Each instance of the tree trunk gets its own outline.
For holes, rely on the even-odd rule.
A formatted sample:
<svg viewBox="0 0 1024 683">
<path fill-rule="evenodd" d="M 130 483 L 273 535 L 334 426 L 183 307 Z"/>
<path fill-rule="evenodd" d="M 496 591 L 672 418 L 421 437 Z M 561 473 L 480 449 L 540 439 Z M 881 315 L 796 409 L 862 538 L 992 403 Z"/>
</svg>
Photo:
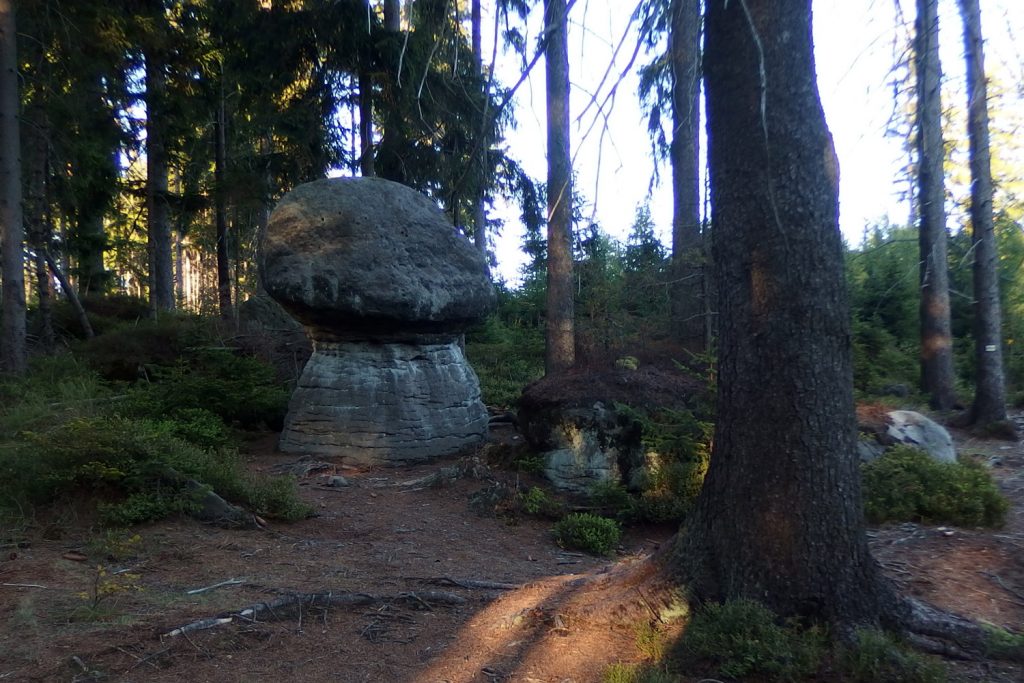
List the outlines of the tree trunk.
<svg viewBox="0 0 1024 683">
<path fill-rule="evenodd" d="M 488 111 L 482 112 L 480 128 L 480 138 L 477 142 L 480 148 L 478 156 L 479 172 L 477 191 L 474 201 L 472 218 L 474 244 L 487 261 L 486 195 L 488 164 L 488 155 L 489 141 L 487 137 L 487 127 Z M 482 23 L 481 0 L 471 0 L 471 41 L 474 70 L 480 77 L 482 82 L 486 82 L 484 77 L 482 53 Z M 483 101 L 486 105 L 488 98 L 485 85 Z"/>
<path fill-rule="evenodd" d="M 164 104 L 166 97 L 166 86 L 163 61 L 157 54 L 159 50 L 150 48 L 145 56 L 146 100 L 146 145 L 147 167 L 146 190 L 150 294 L 150 306 L 154 313 L 173 310 L 175 306 L 171 240 L 168 202 L 168 166 L 164 135 Z"/>
<path fill-rule="evenodd" d="M 61 286 L 78 318 L 84 335 L 86 339 L 90 339 L 94 337 L 94 332 L 85 310 L 79 298 L 63 274 L 60 268 L 50 255 L 47 250 L 43 250 L 42 255 L 46 263 Z"/>
<path fill-rule="evenodd" d="M 359 109 L 359 137 L 360 143 L 359 160 L 361 175 L 365 177 L 371 177 L 376 174 L 374 159 L 373 130 L 373 84 L 372 77 L 368 70 L 360 70 L 358 74 Z M 369 22 L 370 5 L 368 0 L 364 0 L 364 5 L 368 14 L 367 21 Z"/>
<path fill-rule="evenodd" d="M 984 425 L 1007 420 L 1004 368 L 1002 358 L 1002 341 L 997 249 L 993 225 L 992 186 L 985 65 L 979 0 L 959 0 L 964 32 L 968 104 L 968 129 L 970 145 L 972 239 L 973 243 L 974 323 L 976 362 L 975 397 L 969 417 L 973 423 Z"/>
<path fill-rule="evenodd" d="M 382 108 L 383 120 L 380 143 L 377 149 L 377 158 L 375 164 L 375 171 L 380 177 L 404 184 L 408 178 L 404 164 L 405 134 L 403 130 L 402 115 L 397 105 Z M 401 0 L 384 0 L 383 6 L 384 20 L 384 27 L 387 32 L 396 36 L 401 32 Z M 398 47 L 394 53 L 394 61 L 386 66 L 394 70 L 394 79 L 390 86 L 396 90 L 391 96 L 397 100 L 403 85 L 401 80 L 404 75 L 407 80 L 408 76 L 399 70 L 401 60 L 400 54 L 404 47 Z"/>
<path fill-rule="evenodd" d="M 752 598 L 782 614 L 813 617 L 844 625 L 878 623 L 896 601 L 868 551 L 861 503 L 852 384 L 849 311 L 844 280 L 843 246 L 838 226 L 838 164 L 819 98 L 814 69 L 810 0 L 750 0 L 707 3 L 704 77 L 707 93 L 714 252 L 719 302 L 719 390 L 713 453 L 702 494 L 669 555 L 677 577 L 700 599 Z"/>
<path fill-rule="evenodd" d="M 922 390 L 929 394 L 932 407 L 947 411 L 955 406 L 954 381 L 948 275 L 946 221 L 943 165 L 944 149 L 942 134 L 940 87 L 941 67 L 939 56 L 937 0 L 917 0 L 916 39 L 915 51 L 918 105 L 918 171 L 920 227 L 919 231 L 921 300 L 920 305 L 921 333 L 921 365 Z"/>
<path fill-rule="evenodd" d="M 0 0 L 0 228 L 3 232 L 0 243 L 2 286 L 2 318 L 0 322 L 0 366 L 6 372 L 19 375 L 27 370 L 25 285 L 24 280 L 24 231 L 22 211 L 22 192 L 20 166 L 20 137 L 18 117 L 19 107 L 15 12 L 11 0 Z"/>
<path fill-rule="evenodd" d="M 572 195 L 569 120 L 569 90 L 566 0 L 544 0 L 545 30 L 548 38 L 545 50 L 546 71 L 548 176 L 547 180 L 548 228 L 546 349 L 545 368 L 547 374 L 558 373 L 571 367 L 575 360 L 574 311 L 572 277 Z"/>
<path fill-rule="evenodd" d="M 705 351 L 705 336 L 702 294 L 703 256 L 699 203 L 699 137 L 701 64 L 700 59 L 700 35 L 701 13 L 699 0 L 671 0 L 671 21 L 669 39 L 672 79 L 673 136 L 670 149 L 673 196 L 671 309 L 673 332 L 684 347 L 695 352 Z"/>
<path fill-rule="evenodd" d="M 217 249 L 216 248 L 219 309 L 222 319 L 229 320 L 233 319 L 231 272 L 228 249 L 229 242 L 227 215 L 226 158 L 226 117 L 224 91 L 222 81 L 215 125 L 215 168 L 216 198 L 215 214 Z"/>
<path fill-rule="evenodd" d="M 27 153 L 24 168 L 27 174 L 26 193 L 24 205 L 24 222 L 29 245 L 35 252 L 36 287 L 38 302 L 39 336 L 40 345 L 46 353 L 51 353 L 55 346 L 52 312 L 51 281 L 43 253 L 49 247 L 52 232 L 47 219 L 46 187 L 48 163 L 49 128 L 43 106 L 35 104 L 28 107 L 22 121 L 22 136 Z"/>
</svg>

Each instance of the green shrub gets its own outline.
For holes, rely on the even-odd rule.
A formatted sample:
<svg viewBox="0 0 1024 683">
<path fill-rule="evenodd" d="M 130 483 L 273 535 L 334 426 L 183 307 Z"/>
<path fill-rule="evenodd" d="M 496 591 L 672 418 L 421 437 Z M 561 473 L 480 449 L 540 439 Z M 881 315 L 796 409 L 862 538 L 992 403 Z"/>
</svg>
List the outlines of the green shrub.
<svg viewBox="0 0 1024 683">
<path fill-rule="evenodd" d="M 147 378 L 154 367 L 174 365 L 190 348 L 205 347 L 216 344 L 216 333 L 212 325 L 196 317 L 168 314 L 164 314 L 157 321 L 145 319 L 117 324 L 106 332 L 76 345 L 74 351 L 87 365 L 97 371 L 104 379 L 131 382 L 141 378 Z"/>
<path fill-rule="evenodd" d="M 946 679 L 946 672 L 940 661 L 912 651 L 899 643 L 890 635 L 876 630 L 862 629 L 857 632 L 855 645 L 841 649 L 838 659 L 839 666 L 847 678 L 855 683 L 944 683 Z"/>
<path fill-rule="evenodd" d="M 47 505 L 56 500 L 85 495 L 95 502 L 102 522 L 109 525 L 125 525 L 158 519 L 172 514 L 191 511 L 196 503 L 194 493 L 183 487 L 171 472 L 207 485 L 227 500 L 245 505 L 261 515 L 291 519 L 302 516 L 309 510 L 296 499 L 293 481 L 258 479 L 246 472 L 235 452 L 230 450 L 206 450 L 175 436 L 177 425 L 173 420 L 161 421 L 133 419 L 116 416 L 75 417 L 45 430 L 22 433 L 19 439 L 5 443 L 0 449 L 0 490 L 9 502 L 23 508 Z"/>
<path fill-rule="evenodd" d="M 620 515 L 627 519 L 660 523 L 681 521 L 691 509 L 702 487 L 709 463 L 712 423 L 699 420 L 692 411 L 680 409 L 639 410 L 620 404 L 615 407 L 625 419 L 634 421 L 640 427 L 642 446 L 648 457 L 638 484 L 640 491 L 630 499 L 628 506 L 622 506 Z M 609 490 L 597 493 L 617 505 L 621 505 L 621 495 Z"/>
<path fill-rule="evenodd" d="M 535 486 L 530 488 L 524 493 L 517 494 L 519 497 L 519 504 L 523 512 L 529 515 L 551 518 L 558 518 L 563 512 L 562 506 L 547 493 L 544 489 Z"/>
<path fill-rule="evenodd" d="M 554 528 L 554 533 L 559 544 L 566 548 L 577 549 L 600 555 L 611 555 L 617 546 L 621 536 L 621 526 L 617 521 L 588 513 L 571 513 L 556 524 Z"/>
<path fill-rule="evenodd" d="M 817 628 L 803 629 L 792 623 L 781 623 L 777 616 L 760 603 L 748 600 L 736 600 L 720 604 L 709 604 L 700 609 L 693 617 L 676 647 L 679 657 L 688 664 L 706 664 L 721 675 L 732 678 L 751 676 L 764 676 L 773 680 L 795 680 L 818 671 L 826 648 L 825 632 Z"/>
<path fill-rule="evenodd" d="M 497 314 L 467 334 L 466 347 L 466 356 L 479 377 L 483 401 L 489 405 L 508 407 L 515 405 L 525 386 L 543 376 L 544 360 L 544 343 L 542 330 L 537 327 L 529 327 L 505 323 Z"/>
<path fill-rule="evenodd" d="M 276 379 L 272 368 L 256 359 L 235 354 L 226 349 L 208 349 L 189 353 L 170 367 L 154 367 L 151 372 L 150 382 L 140 385 L 133 408 L 139 416 L 157 416 L 194 411 L 196 406 L 218 416 L 226 423 L 248 428 L 263 426 L 280 427 L 287 409 L 289 393 Z"/>
<path fill-rule="evenodd" d="M 965 460 L 955 463 L 939 463 L 920 450 L 906 446 L 897 446 L 862 467 L 865 511 L 869 522 L 902 521 L 997 527 L 1003 524 L 1009 503 L 1000 493 L 987 470 L 980 464 Z"/>
<path fill-rule="evenodd" d="M 664 671 L 647 664 L 635 664 L 615 663 L 606 667 L 602 673 L 602 683 L 673 683 L 679 679 Z"/>
<path fill-rule="evenodd" d="M 1017 661 L 1024 661 L 1024 633 L 1014 633 L 1001 628 L 986 626 L 987 636 L 986 650 L 988 655 L 995 658 Z"/>
</svg>

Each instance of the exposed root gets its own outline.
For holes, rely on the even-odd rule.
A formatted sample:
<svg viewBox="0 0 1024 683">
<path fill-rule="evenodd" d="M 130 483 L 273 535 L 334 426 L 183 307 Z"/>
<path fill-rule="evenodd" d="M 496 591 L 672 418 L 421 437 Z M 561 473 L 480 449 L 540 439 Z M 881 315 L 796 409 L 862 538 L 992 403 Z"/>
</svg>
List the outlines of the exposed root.
<svg viewBox="0 0 1024 683">
<path fill-rule="evenodd" d="M 963 660 L 979 660 L 998 656 L 990 648 L 990 633 L 980 624 L 955 614 L 944 611 L 914 598 L 906 597 L 902 600 L 906 611 L 903 617 L 903 624 L 909 643 L 926 652 Z M 1008 652 L 1004 657 L 1013 660 L 1020 658 Z"/>
</svg>

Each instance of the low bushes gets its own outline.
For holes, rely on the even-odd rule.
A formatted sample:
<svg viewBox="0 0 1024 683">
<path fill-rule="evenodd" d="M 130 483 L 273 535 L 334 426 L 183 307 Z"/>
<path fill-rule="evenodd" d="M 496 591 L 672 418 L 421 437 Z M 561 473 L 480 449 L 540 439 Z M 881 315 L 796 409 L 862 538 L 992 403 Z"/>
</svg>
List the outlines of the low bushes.
<svg viewBox="0 0 1024 683">
<path fill-rule="evenodd" d="M 961 525 L 997 527 L 1003 525 L 1009 504 L 999 491 L 987 470 L 980 464 L 967 460 L 951 463 L 938 462 L 920 450 L 905 446 L 896 446 L 862 468 L 865 511 L 869 522 L 908 521 Z"/>
<path fill-rule="evenodd" d="M 599 555 L 611 555 L 616 548 L 621 537 L 621 526 L 617 521 L 588 513 L 570 513 L 554 526 L 554 533 L 559 544 L 567 548 L 581 550 Z"/>
<path fill-rule="evenodd" d="M 290 520 L 309 515 L 309 509 L 298 500 L 292 480 L 254 477 L 247 471 L 233 447 L 234 427 L 248 427 L 281 419 L 286 395 L 260 361 L 223 351 L 198 351 L 165 365 L 151 364 L 145 378 L 132 384 L 106 379 L 69 354 L 37 360 L 26 377 L 0 383 L 0 507 L 7 518 L 31 515 L 34 510 L 72 502 L 83 503 L 95 510 L 102 525 L 129 525 L 192 510 L 198 505 L 198 491 L 212 490 L 220 496 L 264 516 Z M 152 339 L 150 323 L 138 323 L 145 339 Z"/>
</svg>

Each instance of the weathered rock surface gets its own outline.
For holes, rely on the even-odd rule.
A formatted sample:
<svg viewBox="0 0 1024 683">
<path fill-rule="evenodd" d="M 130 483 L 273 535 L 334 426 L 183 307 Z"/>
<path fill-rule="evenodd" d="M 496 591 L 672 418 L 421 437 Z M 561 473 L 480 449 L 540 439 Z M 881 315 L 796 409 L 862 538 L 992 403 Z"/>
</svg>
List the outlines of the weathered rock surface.
<svg viewBox="0 0 1024 683">
<path fill-rule="evenodd" d="M 889 412 L 889 425 L 887 433 L 895 442 L 916 447 L 926 452 L 934 459 L 941 462 L 956 462 L 956 450 L 952 439 L 948 431 L 940 425 L 922 414 L 912 411 L 899 410 Z"/>
<path fill-rule="evenodd" d="M 281 199 L 261 237 L 259 269 L 265 291 L 304 326 L 315 346 L 293 393 L 279 445 L 283 451 L 342 457 L 353 462 L 369 464 L 415 461 L 452 454 L 485 440 L 488 416 L 480 396 L 479 382 L 457 343 L 459 333 L 488 314 L 496 301 L 483 258 L 428 198 L 406 187 L 373 177 L 322 180 L 300 186 Z"/>
<path fill-rule="evenodd" d="M 315 351 L 293 395 L 280 443 L 281 450 L 345 457 L 346 461 L 364 464 L 417 461 L 453 453 L 481 442 L 486 432 L 488 415 L 482 402 L 477 378 L 456 343 L 421 345 L 317 342 Z"/>
<path fill-rule="evenodd" d="M 398 183 L 376 178 L 333 178 L 302 184 L 287 194 L 276 207 L 260 240 L 260 276 L 267 292 L 320 339 L 404 339 L 417 334 L 455 334 L 488 314 L 496 301 L 483 258 L 470 242 L 458 235 L 442 211 L 424 195 Z"/>
<path fill-rule="evenodd" d="M 620 403 L 640 410 L 685 409 L 687 401 L 697 397 L 703 389 L 691 377 L 679 372 L 647 366 L 640 368 L 623 367 L 617 364 L 615 368 L 574 373 L 541 380 L 529 386 L 520 400 L 519 411 L 520 427 L 529 446 L 545 457 L 544 475 L 560 490 L 585 493 L 600 483 L 621 483 L 633 491 L 640 487 L 651 460 L 642 443 L 643 430 L 633 417 L 619 408 Z"/>
<path fill-rule="evenodd" d="M 914 411 L 900 410 L 888 411 L 858 407 L 858 427 L 861 437 L 858 443 L 858 452 L 862 462 L 868 462 L 880 456 L 889 448 L 896 445 L 908 445 L 922 450 L 939 462 L 955 462 L 957 458 L 956 448 L 949 433 L 945 428 L 924 415 Z"/>
</svg>

